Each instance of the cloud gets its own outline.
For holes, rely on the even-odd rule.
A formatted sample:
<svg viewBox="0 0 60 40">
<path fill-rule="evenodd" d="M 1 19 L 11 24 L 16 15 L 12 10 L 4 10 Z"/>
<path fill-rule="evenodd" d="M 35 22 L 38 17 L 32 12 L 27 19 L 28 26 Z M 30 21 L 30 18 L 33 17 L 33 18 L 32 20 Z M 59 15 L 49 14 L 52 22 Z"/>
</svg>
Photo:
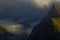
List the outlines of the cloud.
<svg viewBox="0 0 60 40">
<path fill-rule="evenodd" d="M 49 7 L 52 2 L 54 5 L 54 2 L 58 2 L 56 3 L 60 2 L 60 0 L 32 0 L 32 4 L 38 7 L 45 8 L 45 7 Z"/>
<path fill-rule="evenodd" d="M 8 22 L 10 23 L 2 22 L 1 21 L 0 26 L 1 24 L 3 28 L 4 27 L 7 31 L 8 32 L 13 34 L 16 35 L 24 33 L 28 35 L 29 34 L 31 33 L 32 29 L 31 27 L 26 29 L 25 28 L 23 25 L 19 24 L 12 23 Z"/>
<path fill-rule="evenodd" d="M 22 33 L 23 27 L 21 24 L 16 24 L 14 25 L 9 25 L 6 27 L 5 27 L 7 31 L 7 32 L 11 33 L 16 34 Z"/>
<path fill-rule="evenodd" d="M 6 29 L 7 31 L 8 32 L 16 35 L 19 34 L 25 33 L 26 34 L 30 34 L 32 30 L 33 26 L 32 28 L 30 27 L 26 29 L 25 28 L 27 27 L 21 24 L 15 23 L 11 21 L 5 20 L 0 20 L 0 25 Z"/>
<path fill-rule="evenodd" d="M 33 2 L 32 0 L 33 4 L 39 7 L 42 7 L 49 6 L 49 4 L 53 1 L 51 0 L 33 0 Z"/>
<path fill-rule="evenodd" d="M 7 31 L 8 32 L 13 34 L 16 35 L 24 33 L 28 35 L 31 33 L 32 29 L 33 28 L 29 28 L 25 29 L 23 25 L 19 24 L 17 24 L 13 25 L 15 24 L 11 25 L 5 26 L 4 27 Z"/>
<path fill-rule="evenodd" d="M 22 33 L 23 29 L 23 26 L 21 24 L 17 24 L 11 21 L 5 20 L 0 20 L 0 25 L 4 27 L 7 31 L 8 32 L 14 34 Z"/>
</svg>

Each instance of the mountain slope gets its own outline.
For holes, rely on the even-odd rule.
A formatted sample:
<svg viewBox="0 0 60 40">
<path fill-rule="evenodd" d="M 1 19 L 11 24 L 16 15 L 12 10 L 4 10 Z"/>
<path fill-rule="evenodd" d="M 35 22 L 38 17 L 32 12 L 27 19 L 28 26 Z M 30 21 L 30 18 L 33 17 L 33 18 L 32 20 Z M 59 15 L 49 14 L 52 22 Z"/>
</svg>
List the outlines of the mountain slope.
<svg viewBox="0 0 60 40">
<path fill-rule="evenodd" d="M 50 10 L 47 16 L 37 25 L 35 27 L 30 35 L 27 40 L 59 40 L 59 38 L 57 34 L 57 32 L 55 35 L 55 30 L 52 23 L 51 18 L 56 18 L 60 17 L 59 15 L 59 11 L 57 12 L 56 13 L 56 8 L 59 8 L 57 7 L 54 5 L 53 5 Z"/>
</svg>

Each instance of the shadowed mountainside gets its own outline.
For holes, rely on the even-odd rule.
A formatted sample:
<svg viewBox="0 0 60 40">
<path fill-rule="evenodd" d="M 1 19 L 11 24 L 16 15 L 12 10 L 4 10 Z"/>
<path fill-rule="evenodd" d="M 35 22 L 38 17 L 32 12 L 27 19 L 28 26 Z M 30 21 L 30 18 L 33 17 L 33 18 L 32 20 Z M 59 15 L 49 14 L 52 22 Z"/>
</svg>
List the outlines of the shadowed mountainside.
<svg viewBox="0 0 60 40">
<path fill-rule="evenodd" d="M 47 16 L 37 25 L 35 27 L 30 35 L 27 39 L 28 40 L 60 40 L 59 38 L 59 34 L 56 30 L 56 33 L 55 30 L 51 20 L 51 18 L 58 18 L 59 17 L 60 19 L 59 11 L 56 12 L 57 9 L 55 8 L 57 8 L 56 5 L 53 5 L 50 10 Z M 59 9 L 59 8 L 58 7 L 58 9 Z"/>
</svg>

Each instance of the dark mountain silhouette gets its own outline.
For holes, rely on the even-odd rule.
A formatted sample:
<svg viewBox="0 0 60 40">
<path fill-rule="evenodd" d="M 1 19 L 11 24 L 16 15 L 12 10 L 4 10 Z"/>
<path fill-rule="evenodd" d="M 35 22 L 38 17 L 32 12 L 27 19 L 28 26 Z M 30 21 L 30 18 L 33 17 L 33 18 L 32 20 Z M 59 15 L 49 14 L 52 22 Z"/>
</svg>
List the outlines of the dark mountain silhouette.
<svg viewBox="0 0 60 40">
<path fill-rule="evenodd" d="M 27 39 L 28 40 L 60 40 L 59 37 L 59 33 L 56 31 L 55 30 L 52 23 L 51 18 L 55 18 L 60 17 L 60 16 L 56 11 L 56 5 L 53 5 L 50 10 L 46 17 L 37 25 L 35 27 L 32 32 Z"/>
</svg>

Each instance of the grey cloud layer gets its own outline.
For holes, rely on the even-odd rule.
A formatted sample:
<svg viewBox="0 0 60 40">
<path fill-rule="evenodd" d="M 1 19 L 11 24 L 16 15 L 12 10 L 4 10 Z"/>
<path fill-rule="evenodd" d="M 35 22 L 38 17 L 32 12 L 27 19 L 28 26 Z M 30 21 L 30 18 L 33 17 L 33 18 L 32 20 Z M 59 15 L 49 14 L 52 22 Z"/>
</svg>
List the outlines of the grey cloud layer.
<svg viewBox="0 0 60 40">
<path fill-rule="evenodd" d="M 40 9 L 38 7 L 37 8 L 35 7 L 36 6 L 38 5 L 40 7 L 41 5 L 44 6 L 44 5 L 46 6 L 46 5 L 49 5 L 52 2 L 52 0 L 0 0 L 0 4 L 1 6 L 0 6 L 0 10 L 2 10 L 2 12 L 0 13 L 1 16 L 0 16 L 1 18 L 0 19 L 6 19 L 6 20 L 10 20 L 10 21 L 25 22 L 25 23 L 30 21 L 31 22 L 31 21 L 38 21 L 38 20 L 41 20 L 47 14 L 49 9 L 48 8 L 45 8 L 43 9 L 43 8 L 41 8 Z M 59 0 L 56 0 L 55 2 L 58 2 Z M 32 1 L 35 1 L 32 3 Z M 37 5 L 34 4 L 37 4 Z M 42 4 L 40 5 L 40 4 Z M 35 6 L 34 6 L 35 5 Z"/>
</svg>

